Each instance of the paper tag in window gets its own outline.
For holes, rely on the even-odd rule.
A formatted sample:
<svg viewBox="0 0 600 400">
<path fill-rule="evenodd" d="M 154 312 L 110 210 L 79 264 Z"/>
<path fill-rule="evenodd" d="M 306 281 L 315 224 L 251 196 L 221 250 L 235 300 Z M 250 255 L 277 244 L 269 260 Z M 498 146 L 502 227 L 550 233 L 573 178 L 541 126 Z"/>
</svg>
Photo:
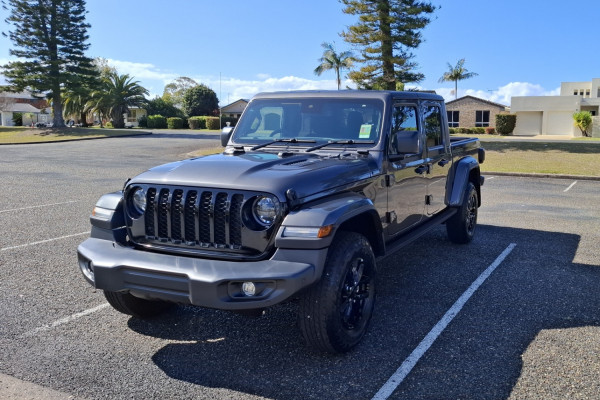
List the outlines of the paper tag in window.
<svg viewBox="0 0 600 400">
<path fill-rule="evenodd" d="M 364 124 L 360 126 L 359 138 L 362 139 L 367 139 L 370 137 L 371 129 L 372 125 L 370 124 Z"/>
</svg>

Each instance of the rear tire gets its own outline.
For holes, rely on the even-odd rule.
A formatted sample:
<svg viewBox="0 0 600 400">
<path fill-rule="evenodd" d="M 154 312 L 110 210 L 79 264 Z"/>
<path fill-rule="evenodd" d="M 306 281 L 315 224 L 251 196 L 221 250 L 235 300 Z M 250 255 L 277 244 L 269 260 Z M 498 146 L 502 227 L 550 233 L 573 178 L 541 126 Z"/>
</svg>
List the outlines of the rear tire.
<svg viewBox="0 0 600 400">
<path fill-rule="evenodd" d="M 320 280 L 310 288 L 300 302 L 299 320 L 302 333 L 307 344 L 316 350 L 332 353 L 340 353 L 348 351 L 358 344 L 366 333 L 373 312 L 375 300 L 376 267 L 375 258 L 369 242 L 362 234 L 341 231 L 337 234 L 329 250 L 323 274 Z"/>
<path fill-rule="evenodd" d="M 468 182 L 463 199 L 463 204 L 458 208 L 457 213 L 450 218 L 446 223 L 447 234 L 450 240 L 455 243 L 462 244 L 468 243 L 473 239 L 477 222 L 478 208 L 478 194 L 476 189 L 472 182 Z"/>
<path fill-rule="evenodd" d="M 166 312 L 166 311 L 174 306 L 175 304 L 159 300 L 148 300 L 136 297 L 126 292 L 120 292 L 104 291 L 105 297 L 110 305 L 116 310 L 122 313 L 140 318 L 148 318 L 157 316 Z"/>
</svg>

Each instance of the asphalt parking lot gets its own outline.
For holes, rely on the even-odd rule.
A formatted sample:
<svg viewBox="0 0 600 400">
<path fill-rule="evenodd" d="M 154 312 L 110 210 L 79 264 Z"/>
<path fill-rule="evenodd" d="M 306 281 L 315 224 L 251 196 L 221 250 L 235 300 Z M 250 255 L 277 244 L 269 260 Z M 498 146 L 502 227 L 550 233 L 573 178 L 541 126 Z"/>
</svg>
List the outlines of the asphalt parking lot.
<svg viewBox="0 0 600 400">
<path fill-rule="evenodd" d="M 0 238 L 0 398 L 147 399 L 372 399 L 553 399 L 599 398 L 600 394 L 600 235 L 600 182 L 489 176 L 483 189 L 477 236 L 469 246 L 450 244 L 442 226 L 381 263 L 376 311 L 369 333 L 355 351 L 339 357 L 308 352 L 296 327 L 295 302 L 274 307 L 259 319 L 224 312 L 180 306 L 172 314 L 147 322 L 120 314 L 108 307 L 103 296 L 84 281 L 76 263 L 76 247 L 89 234 L 89 212 L 101 194 L 121 189 L 125 180 L 154 165 L 183 158 L 189 152 L 219 143 L 217 136 L 167 133 L 153 136 L 52 144 L 0 147 L 0 225 L 3 233 Z"/>
</svg>

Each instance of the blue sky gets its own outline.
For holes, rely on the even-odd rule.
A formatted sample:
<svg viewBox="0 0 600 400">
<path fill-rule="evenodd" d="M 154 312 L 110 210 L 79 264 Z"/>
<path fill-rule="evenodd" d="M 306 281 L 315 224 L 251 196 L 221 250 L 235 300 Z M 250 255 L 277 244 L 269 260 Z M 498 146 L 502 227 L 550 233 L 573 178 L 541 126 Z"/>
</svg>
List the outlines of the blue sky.
<svg viewBox="0 0 600 400">
<path fill-rule="evenodd" d="M 262 91 L 304 89 L 336 89 L 335 75 L 332 71 L 316 77 L 313 72 L 322 53 L 321 42 L 334 42 L 339 51 L 352 49 L 339 37 L 339 33 L 358 20 L 355 16 L 342 14 L 343 5 L 335 0 L 253 0 L 249 1 L 235 0 L 205 1 L 195 0 L 87 0 L 90 41 L 89 57 L 105 57 L 120 72 L 132 75 L 154 95 L 161 95 L 165 84 L 180 76 L 188 76 L 213 88 L 223 105 Z M 447 63 L 455 64 L 461 57 L 466 59 L 465 67 L 470 71 L 478 73 L 477 77 L 459 82 L 459 96 L 469 94 L 509 105 L 512 95 L 556 95 L 562 81 L 589 81 L 600 76 L 600 53 L 596 47 L 599 5 L 598 0 L 581 0 L 576 2 L 516 0 L 492 1 L 468 0 L 434 1 L 442 6 L 422 33 L 425 40 L 415 52 L 419 72 L 425 74 L 425 80 L 412 86 L 436 91 L 448 100 L 453 99 L 454 83 L 438 83 L 439 79 L 447 69 Z M 10 41 L 0 35 L 0 65 L 9 60 Z M 7 11 L 0 9 L 0 29 L 5 32 Z"/>
</svg>

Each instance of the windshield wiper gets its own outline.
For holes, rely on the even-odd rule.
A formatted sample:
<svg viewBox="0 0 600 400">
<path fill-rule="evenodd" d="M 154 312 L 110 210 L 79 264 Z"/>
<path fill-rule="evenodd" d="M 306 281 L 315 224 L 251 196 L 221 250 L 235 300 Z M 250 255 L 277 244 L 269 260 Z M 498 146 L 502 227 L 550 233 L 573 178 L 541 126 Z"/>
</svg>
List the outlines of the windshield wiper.
<svg viewBox="0 0 600 400">
<path fill-rule="evenodd" d="M 254 146 L 255 147 L 253 147 L 249 149 L 253 151 L 273 144 L 282 142 L 291 143 L 314 143 L 317 141 L 313 140 L 300 139 L 292 138 L 279 138 L 281 139 L 276 139 L 272 141 Z"/>
<path fill-rule="evenodd" d="M 304 151 L 306 152 L 310 152 L 330 145 L 339 144 L 350 144 L 348 145 L 357 144 L 372 144 L 376 143 L 372 140 L 359 140 L 345 139 L 343 140 L 338 140 L 332 141 L 311 147 L 308 149 Z"/>
</svg>

